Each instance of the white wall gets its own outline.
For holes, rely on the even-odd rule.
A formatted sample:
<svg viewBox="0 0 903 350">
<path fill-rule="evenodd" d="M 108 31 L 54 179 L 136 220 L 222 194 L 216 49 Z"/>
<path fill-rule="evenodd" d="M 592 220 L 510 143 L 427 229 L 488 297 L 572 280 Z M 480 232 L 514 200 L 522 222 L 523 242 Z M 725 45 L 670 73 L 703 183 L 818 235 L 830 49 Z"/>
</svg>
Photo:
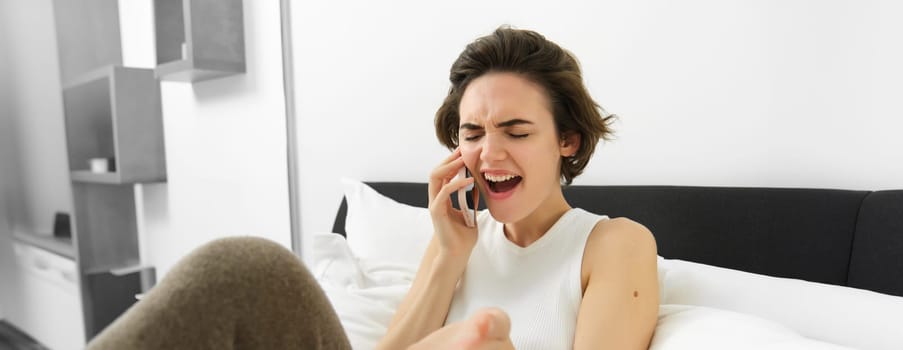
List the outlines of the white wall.
<svg viewBox="0 0 903 350">
<path fill-rule="evenodd" d="M 14 165 L 14 148 L 15 144 L 12 140 L 12 121 L 9 111 L 9 66 L 7 58 L 8 44 L 7 36 L 6 1 L 0 1 L 0 240 L 10 229 L 9 222 L 10 212 L 12 204 L 11 197 L 14 186 L 13 182 Z"/>
<path fill-rule="evenodd" d="M 12 231 L 48 234 L 52 231 L 53 214 L 58 211 L 71 211 L 71 192 L 68 179 L 68 167 L 65 152 L 65 141 L 53 14 L 50 0 L 32 1 L 0 1 L 0 281 L 20 281 L 14 260 Z M 16 282 L 0 284 L 0 315 L 17 324 L 28 318 L 22 305 L 23 295 Z"/>
<path fill-rule="evenodd" d="M 13 205 L 11 218 L 13 230 L 46 234 L 51 232 L 54 213 L 58 211 L 71 212 L 71 188 L 69 182 L 62 100 L 53 12 L 51 0 L 31 1 L 4 1 L 4 31 L 8 42 L 4 47 L 8 68 L 7 76 L 4 80 L 9 90 L 8 100 L 4 104 L 9 115 L 10 140 L 15 164 L 2 164 L 3 174 L 29 180 L 18 182 L 20 196 Z"/>
<path fill-rule="evenodd" d="M 164 82 L 162 92 L 168 172 L 168 183 L 139 186 L 144 262 L 156 265 L 159 279 L 188 251 L 212 239 L 233 235 L 252 235 L 266 237 L 290 248 L 285 114 L 283 95 L 279 5 L 277 1 L 244 1 L 244 9 L 247 73 L 240 76 L 194 84 Z M 71 191 L 68 173 L 52 0 L 12 1 L 0 0 L 0 196 L 0 281 L 22 281 L 9 276 L 15 272 L 11 236 L 6 224 L 27 232 L 50 232 L 52 214 L 56 211 L 71 211 Z M 123 44 L 125 63 L 140 67 L 153 66 L 153 39 L 148 20 L 149 0 L 127 0 L 122 12 L 123 35 L 132 39 Z M 20 284 L 0 282 L 0 318 L 7 317 L 15 324 L 22 324 L 18 320 L 35 318 L 33 310 L 21 305 L 22 296 Z"/>
<path fill-rule="evenodd" d="M 288 194 L 287 160 L 279 1 L 244 1 L 245 48 L 247 61 L 247 74 L 197 83 L 163 82 L 161 86 L 167 166 L 167 184 L 144 185 L 142 208 L 145 224 L 142 234 L 144 261 L 157 267 L 158 280 L 183 256 L 191 250 L 213 239 L 236 235 L 263 236 L 291 249 Z M 141 67 L 154 64 L 153 36 L 144 31 L 153 29 L 134 23 L 149 23 L 146 9 L 152 8 L 148 0 L 120 2 L 123 43 L 123 58 L 126 65 Z"/>
<path fill-rule="evenodd" d="M 901 98 L 903 94 L 903 46 L 896 44 L 903 29 L 903 4 L 891 1 L 720 1 L 716 0 L 668 1 L 464 1 L 439 3 L 408 0 L 387 6 L 382 2 L 293 2 L 292 17 L 299 146 L 301 216 L 305 237 L 316 231 L 329 231 L 341 198 L 340 175 L 372 181 L 426 181 L 430 169 L 448 153 L 436 142 L 431 121 L 448 88 L 448 68 L 466 44 L 505 23 L 538 31 L 575 53 L 582 64 L 590 93 L 609 111 L 620 115 L 617 140 L 598 149 L 594 160 L 576 184 L 642 184 L 837 188 L 874 190 L 903 187 L 903 138 L 893 137 L 903 126 Z"/>
<path fill-rule="evenodd" d="M 290 248 L 286 140 L 279 7 L 278 1 L 244 1 L 244 10 L 247 74 L 193 84 L 164 81 L 161 86 L 168 175 L 167 183 L 141 186 L 142 236 L 145 263 L 156 265 L 159 279 L 187 252 L 215 238 L 234 235 L 252 235 L 266 237 Z M 49 232 L 53 211 L 71 211 L 71 192 L 68 177 L 58 62 L 51 0 L 29 1 L 3 1 L 3 24 L 8 26 L 8 43 L 2 47 L 10 62 L 8 85 L 15 88 L 8 104 L 15 140 L 4 140 L 15 144 L 21 165 L 12 170 L 8 164 L 2 164 L 2 174 L 16 174 L 22 178 L 21 197 L 14 200 L 21 216 L 11 220 L 23 230 Z M 129 0 L 121 4 L 124 64 L 137 67 L 151 67 L 155 64 L 149 0 Z"/>
</svg>

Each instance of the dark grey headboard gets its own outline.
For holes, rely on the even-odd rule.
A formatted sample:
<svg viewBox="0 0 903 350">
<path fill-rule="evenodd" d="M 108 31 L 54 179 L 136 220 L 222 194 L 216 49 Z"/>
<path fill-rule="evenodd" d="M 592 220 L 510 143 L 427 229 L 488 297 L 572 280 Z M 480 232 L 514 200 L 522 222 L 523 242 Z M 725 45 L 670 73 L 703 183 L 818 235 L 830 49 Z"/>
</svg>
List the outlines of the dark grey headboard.
<svg viewBox="0 0 903 350">
<path fill-rule="evenodd" d="M 820 189 L 699 187 L 674 186 L 572 186 L 564 188 L 565 195 L 572 206 L 613 217 L 628 217 L 647 226 L 655 235 L 660 256 L 674 258 L 757 273 L 861 288 L 903 297 L 903 190 L 881 191 L 876 192 Z M 427 205 L 426 183 L 386 183 L 369 183 L 378 191 L 403 203 L 423 207 Z M 333 228 L 334 232 L 343 233 L 346 204 L 343 200 Z"/>
</svg>

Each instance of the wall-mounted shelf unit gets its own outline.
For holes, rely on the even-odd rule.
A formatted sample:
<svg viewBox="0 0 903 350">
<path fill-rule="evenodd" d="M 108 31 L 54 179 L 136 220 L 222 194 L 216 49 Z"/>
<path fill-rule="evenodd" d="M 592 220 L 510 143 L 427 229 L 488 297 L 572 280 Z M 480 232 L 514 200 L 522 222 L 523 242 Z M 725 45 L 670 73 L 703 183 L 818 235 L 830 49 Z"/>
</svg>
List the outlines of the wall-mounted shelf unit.
<svg viewBox="0 0 903 350">
<path fill-rule="evenodd" d="M 122 63 L 122 56 L 120 26 L 118 0 L 82 0 L 78 1 L 64 0 L 53 0 L 57 38 L 57 44 L 61 81 L 65 82 L 70 81 L 84 72 L 93 70 L 106 65 Z"/>
<path fill-rule="evenodd" d="M 74 247 L 80 279 L 82 307 L 86 339 L 92 338 L 135 302 L 134 296 L 149 288 L 148 280 L 154 277 L 153 267 L 136 270 L 130 268 L 141 264 L 134 183 L 166 182 L 166 168 L 159 84 L 152 69 L 134 68 L 112 65 L 79 75 L 63 86 L 63 96 L 68 155 L 73 192 L 74 222 Z M 90 159 L 106 159 L 110 167 L 97 171 L 90 170 Z M 129 273 L 120 273 L 126 268 Z"/>
<path fill-rule="evenodd" d="M 72 194 L 71 241 L 36 235 L 16 235 L 17 243 L 26 242 L 21 251 L 44 255 L 22 254 L 41 273 L 54 277 L 61 274 L 41 272 L 45 256 L 59 257 L 60 265 L 65 265 L 67 286 L 71 289 L 69 314 L 78 321 L 58 319 L 55 310 L 38 303 L 24 307 L 23 315 L 44 315 L 49 308 L 52 318 L 62 322 L 49 322 L 42 316 L 39 323 L 47 332 L 39 332 L 42 327 L 32 327 L 40 340 L 60 348 L 81 348 L 137 301 L 135 296 L 148 290 L 155 280 L 153 266 L 146 266 L 139 249 L 140 215 L 140 195 L 136 196 L 136 184 L 166 182 L 167 175 L 160 88 L 154 69 L 123 67 L 119 0 L 53 0 L 57 44 L 60 66 L 68 168 Z M 60 338 L 61 329 L 76 330 L 83 335 L 77 342 Z"/>
<path fill-rule="evenodd" d="M 138 224 L 134 184 L 105 184 L 73 182 L 73 201 L 75 212 L 76 247 L 79 258 L 78 269 L 81 277 L 82 293 L 82 307 L 85 321 L 86 335 L 89 339 L 101 331 L 132 305 L 135 301 L 134 296 L 143 292 L 149 288 L 148 279 L 154 278 L 154 270 L 151 266 L 143 269 L 132 269 L 133 266 L 140 265 L 140 253 L 138 237 Z M 124 269 L 128 269 L 125 274 L 120 272 Z"/>
<path fill-rule="evenodd" d="M 152 70 L 117 66 L 108 66 L 79 76 L 64 86 L 63 93 L 69 163 L 72 181 L 77 182 L 116 184 L 143 182 L 161 182 L 166 180 L 166 171 L 159 87 Z M 112 166 L 109 172 L 93 172 L 89 170 L 89 161 L 95 158 L 105 158 L 111 160 Z"/>
<path fill-rule="evenodd" d="M 139 262 L 139 253 L 137 233 L 138 229 L 134 189 L 134 185 L 116 185 L 85 183 L 73 183 L 73 199 L 75 211 L 75 231 L 79 234 L 77 242 L 80 259 L 79 269 L 83 272 L 94 271 L 107 271 L 133 265 Z"/>
<path fill-rule="evenodd" d="M 196 82 L 245 73 L 245 63 L 243 9 L 242 0 L 154 0 L 157 65 L 155 72 L 158 79 L 165 80 Z"/>
</svg>

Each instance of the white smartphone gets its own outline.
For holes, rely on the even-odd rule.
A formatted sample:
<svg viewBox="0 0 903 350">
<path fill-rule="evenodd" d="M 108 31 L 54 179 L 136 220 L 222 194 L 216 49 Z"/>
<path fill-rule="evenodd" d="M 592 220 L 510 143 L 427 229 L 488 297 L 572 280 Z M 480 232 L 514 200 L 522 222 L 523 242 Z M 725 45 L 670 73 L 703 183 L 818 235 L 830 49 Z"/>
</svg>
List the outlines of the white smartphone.
<svg viewBox="0 0 903 350">
<path fill-rule="evenodd" d="M 457 194 L 459 207 L 461 209 L 465 223 L 469 227 L 476 227 L 476 210 L 470 209 L 467 204 L 467 192 L 472 190 L 473 200 L 474 204 L 476 207 L 479 199 L 478 192 L 474 183 L 469 186 L 459 189 Z M 459 172 L 458 177 L 463 178 L 470 177 L 470 172 L 465 166 Z"/>
</svg>

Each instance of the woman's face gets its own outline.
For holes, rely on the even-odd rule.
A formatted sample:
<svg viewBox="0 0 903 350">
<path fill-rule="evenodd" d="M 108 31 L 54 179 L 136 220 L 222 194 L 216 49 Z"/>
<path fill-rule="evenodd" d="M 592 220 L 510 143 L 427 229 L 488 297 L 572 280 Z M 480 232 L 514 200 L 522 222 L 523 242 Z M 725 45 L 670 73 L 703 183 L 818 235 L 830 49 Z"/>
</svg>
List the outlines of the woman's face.
<svg viewBox="0 0 903 350">
<path fill-rule="evenodd" d="M 501 223 L 513 223 L 522 220 L 551 198 L 553 194 L 560 193 L 560 162 L 562 156 L 570 156 L 577 152 L 573 142 L 562 143 L 556 129 L 549 99 L 542 87 L 514 73 L 489 73 L 470 82 L 462 97 L 459 108 L 460 119 L 459 142 L 465 164 L 474 176 L 492 216 Z"/>
</svg>

